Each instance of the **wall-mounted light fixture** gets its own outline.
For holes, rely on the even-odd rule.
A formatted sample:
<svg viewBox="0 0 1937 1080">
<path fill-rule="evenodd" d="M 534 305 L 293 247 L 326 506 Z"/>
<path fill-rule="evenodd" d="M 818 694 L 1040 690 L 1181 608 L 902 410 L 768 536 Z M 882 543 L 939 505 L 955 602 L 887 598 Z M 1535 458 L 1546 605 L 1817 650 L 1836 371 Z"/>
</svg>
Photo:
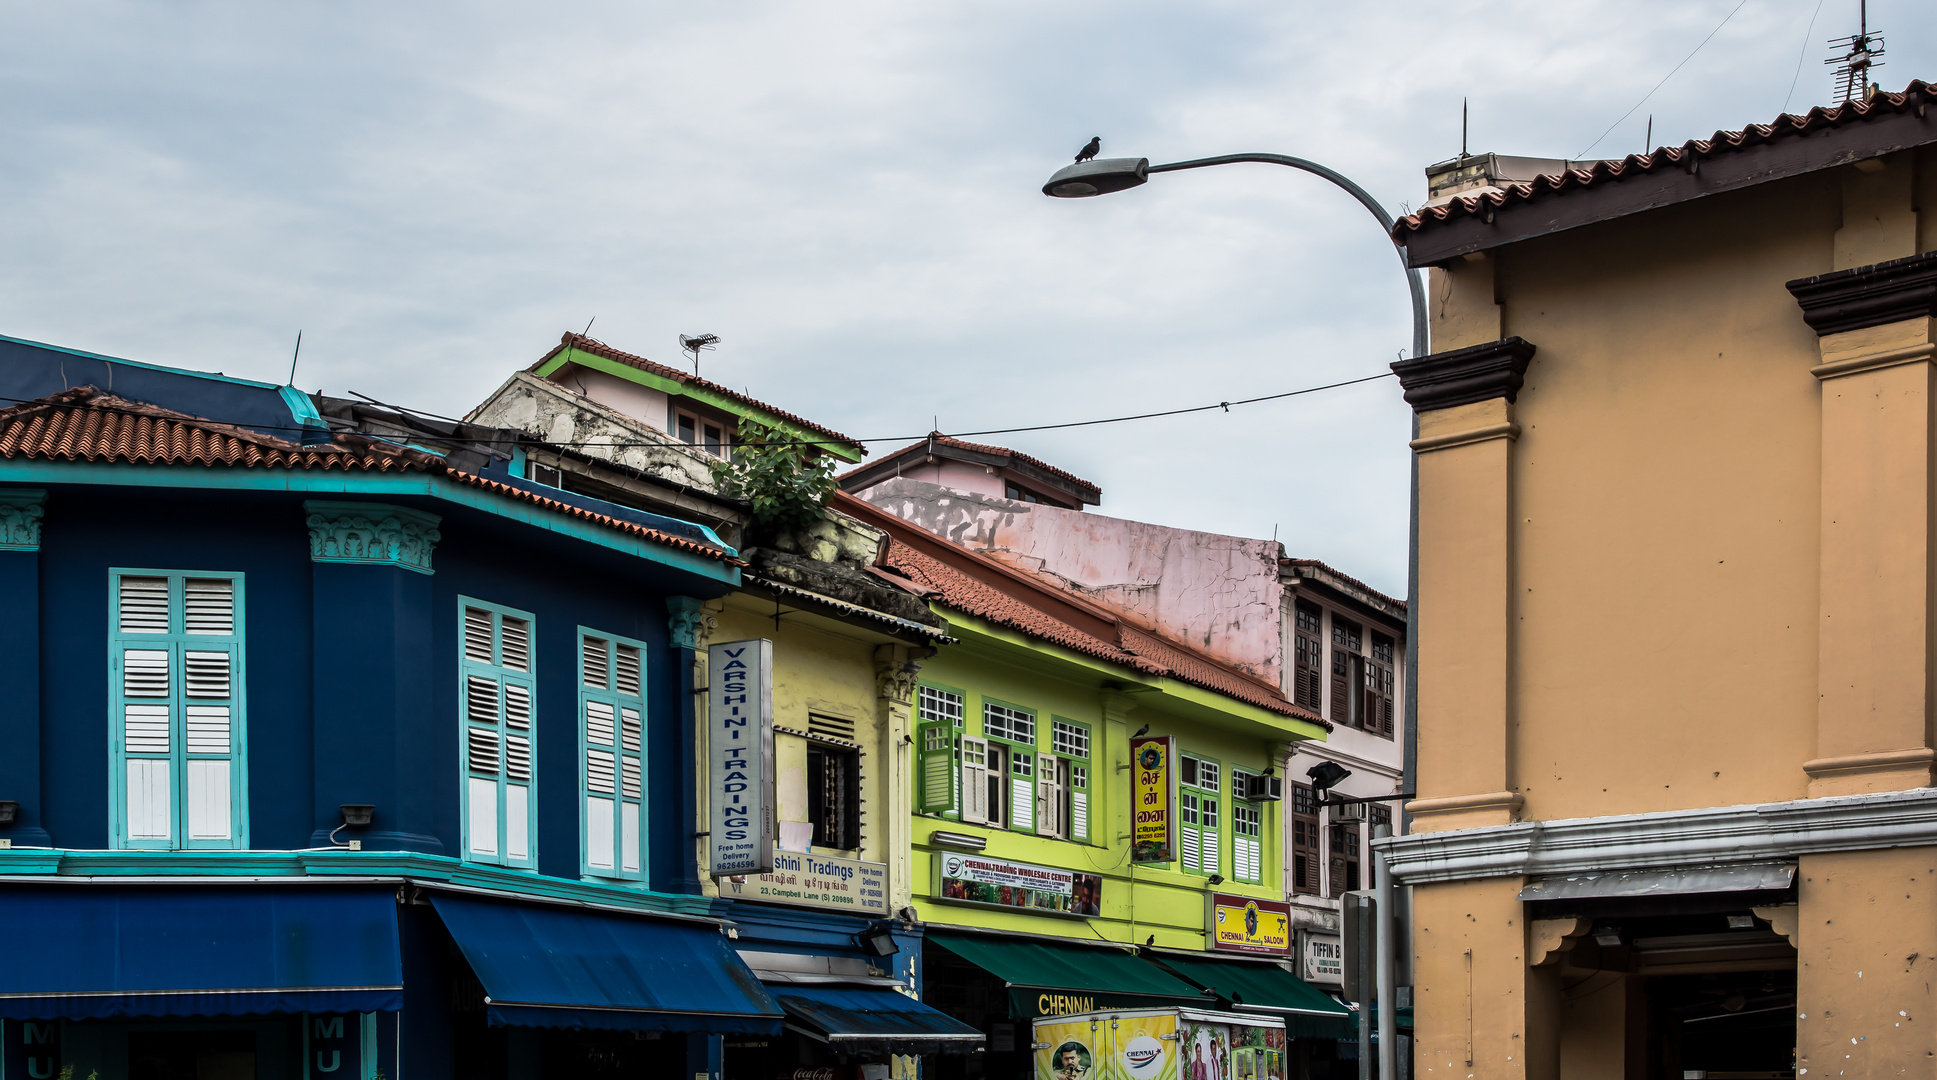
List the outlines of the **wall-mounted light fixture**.
<svg viewBox="0 0 1937 1080">
<path fill-rule="evenodd" d="M 1207 879 L 1207 883 L 1214 886 L 1223 884 L 1225 880 L 1221 874 L 1211 874 Z"/>
<path fill-rule="evenodd" d="M 986 848 L 987 838 L 982 836 L 943 831 L 931 832 L 929 839 L 932 844 L 980 852 Z"/>
<path fill-rule="evenodd" d="M 345 827 L 366 827 L 372 823 L 375 809 L 374 804 L 340 804 L 339 809 L 343 822 L 330 832 L 329 837 L 330 844 L 352 850 L 361 850 L 362 840 L 352 840 L 339 844 L 336 837 Z"/>
<path fill-rule="evenodd" d="M 1597 944 L 1605 948 L 1612 948 L 1619 947 L 1623 944 L 1620 926 L 1601 925 L 1596 927 L 1592 935 Z"/>
<path fill-rule="evenodd" d="M 855 940 L 858 947 L 870 956 L 883 957 L 893 955 L 899 951 L 898 945 L 890 928 L 885 925 L 876 925 L 856 935 Z"/>
<path fill-rule="evenodd" d="M 12 825 L 17 819 L 19 804 L 17 800 L 0 800 L 0 825 Z"/>
</svg>

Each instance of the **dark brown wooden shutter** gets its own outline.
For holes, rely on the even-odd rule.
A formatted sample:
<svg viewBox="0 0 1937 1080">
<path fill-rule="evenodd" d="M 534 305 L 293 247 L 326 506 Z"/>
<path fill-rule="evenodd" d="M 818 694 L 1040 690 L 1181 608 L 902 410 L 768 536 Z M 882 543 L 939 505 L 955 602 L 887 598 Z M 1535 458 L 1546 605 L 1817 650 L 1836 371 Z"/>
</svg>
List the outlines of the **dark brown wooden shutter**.
<svg viewBox="0 0 1937 1080">
<path fill-rule="evenodd" d="M 1300 600 L 1295 607 L 1294 669 L 1292 691 L 1295 704 L 1322 714 L 1322 668 L 1323 664 L 1322 613 L 1319 606 Z"/>
<path fill-rule="evenodd" d="M 1395 684 L 1394 667 L 1395 642 L 1390 636 L 1374 634 L 1371 657 L 1366 676 L 1367 688 L 1366 729 L 1386 738 L 1393 737 L 1394 688 Z"/>
<path fill-rule="evenodd" d="M 1310 785 L 1294 782 L 1291 819 L 1292 837 L 1292 876 L 1291 889 L 1294 894 L 1316 895 L 1320 887 L 1320 862 L 1319 827 L 1315 791 Z"/>
<path fill-rule="evenodd" d="M 1363 701 L 1358 692 L 1362 679 L 1355 670 L 1361 660 L 1362 636 L 1360 626 L 1333 615 L 1330 703 L 1331 710 L 1327 717 L 1335 724 L 1361 727 Z"/>
</svg>

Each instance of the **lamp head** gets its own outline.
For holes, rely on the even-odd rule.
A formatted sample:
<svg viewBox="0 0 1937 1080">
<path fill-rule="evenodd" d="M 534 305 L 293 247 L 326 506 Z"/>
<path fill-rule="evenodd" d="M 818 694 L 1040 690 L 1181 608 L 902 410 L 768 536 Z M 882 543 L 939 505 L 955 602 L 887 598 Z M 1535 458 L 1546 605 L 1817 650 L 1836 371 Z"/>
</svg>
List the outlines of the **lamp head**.
<svg viewBox="0 0 1937 1080">
<path fill-rule="evenodd" d="M 1308 770 L 1307 774 L 1316 790 L 1321 793 L 1329 790 L 1351 774 L 1351 771 L 1344 768 L 1335 762 L 1327 760 L 1320 762 Z"/>
<path fill-rule="evenodd" d="M 1120 191 L 1146 183 L 1149 164 L 1148 158 L 1110 158 L 1076 163 L 1058 170 L 1042 188 L 1044 195 L 1061 198 L 1083 198 Z"/>
</svg>

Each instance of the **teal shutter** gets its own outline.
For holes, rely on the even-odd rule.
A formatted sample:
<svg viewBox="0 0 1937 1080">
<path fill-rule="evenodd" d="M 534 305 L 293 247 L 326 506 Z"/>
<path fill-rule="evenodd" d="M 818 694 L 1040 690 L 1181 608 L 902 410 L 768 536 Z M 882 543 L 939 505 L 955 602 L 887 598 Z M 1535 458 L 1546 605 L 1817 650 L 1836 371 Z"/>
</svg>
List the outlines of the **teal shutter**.
<svg viewBox="0 0 1937 1080">
<path fill-rule="evenodd" d="M 531 616 L 470 601 L 461 602 L 462 639 L 460 667 L 463 738 L 465 858 L 515 866 L 535 866 L 532 838 L 535 832 L 533 702 Z"/>
<path fill-rule="evenodd" d="M 642 643 L 591 632 L 581 626 L 579 662 L 581 729 L 582 853 L 584 873 L 592 876 L 644 879 L 643 731 L 644 701 L 643 696 Z"/>
<path fill-rule="evenodd" d="M 113 571 L 110 667 L 114 828 L 117 846 L 139 848 L 234 848 L 247 846 L 240 577 L 158 571 Z"/>
<path fill-rule="evenodd" d="M 920 725 L 917 756 L 918 796 L 918 810 L 925 813 L 941 813 L 956 810 L 954 752 L 955 726 L 951 723 L 927 723 Z"/>
</svg>

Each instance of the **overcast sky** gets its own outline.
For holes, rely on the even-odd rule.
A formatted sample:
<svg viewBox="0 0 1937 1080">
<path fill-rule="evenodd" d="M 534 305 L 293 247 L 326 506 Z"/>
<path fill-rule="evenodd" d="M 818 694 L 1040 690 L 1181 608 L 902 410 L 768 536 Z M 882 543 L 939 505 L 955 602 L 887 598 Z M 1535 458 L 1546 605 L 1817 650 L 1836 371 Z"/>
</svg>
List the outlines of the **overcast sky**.
<svg viewBox="0 0 1937 1080">
<path fill-rule="evenodd" d="M 1471 148 L 1537 156 L 1578 156 L 1727 17 L 1736 0 L 1340 4 L 1243 2 L 705 4 L 9 3 L 0 19 L 0 332 L 95 352 L 284 382 L 297 329 L 305 335 L 297 385 L 458 414 L 591 318 L 593 337 L 673 365 L 680 332 L 721 335 L 701 373 L 862 439 L 1044 424 L 1244 398 L 1380 372 L 1410 341 L 1406 293 L 1393 249 L 1359 205 L 1311 176 L 1256 164 L 1172 175 L 1105 200 L 1050 201 L 1038 189 L 1093 134 L 1106 154 L 1171 160 L 1250 150 L 1310 156 L 1354 177 L 1396 212 L 1423 198 L 1422 167 L 1458 152 L 1461 96 L 1471 97 Z M 1398 595 L 1405 590 L 1408 414 L 1393 380 L 1191 417 L 993 437 L 1099 483 L 1108 514 L 1281 541 Z M 1641 151 L 1648 116 L 1658 145 L 1769 120 L 1782 110 L 1802 53 L 1791 111 L 1827 102 L 1826 38 L 1854 31 L 1855 0 L 1747 0 L 1699 54 L 1598 145 L 1593 157 Z M 1926 0 L 1876 0 L 1870 22 L 1887 34 L 1886 89 L 1937 75 L 1937 9 Z"/>
</svg>

